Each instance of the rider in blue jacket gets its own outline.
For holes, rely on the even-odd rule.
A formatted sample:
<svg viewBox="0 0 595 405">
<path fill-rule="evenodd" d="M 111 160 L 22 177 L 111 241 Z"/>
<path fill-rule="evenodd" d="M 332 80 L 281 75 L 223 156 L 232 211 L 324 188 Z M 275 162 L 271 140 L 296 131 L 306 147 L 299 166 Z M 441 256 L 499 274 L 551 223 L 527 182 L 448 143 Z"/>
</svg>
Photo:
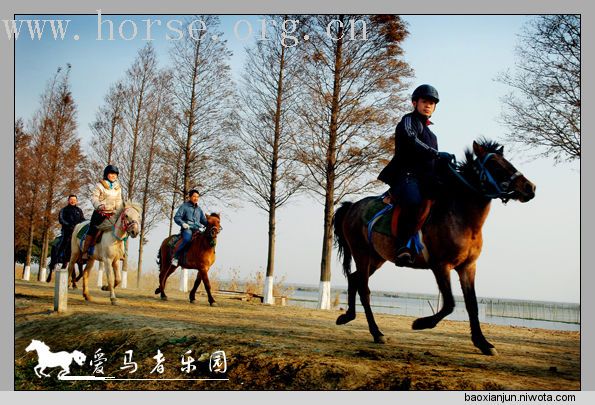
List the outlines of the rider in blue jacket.
<svg viewBox="0 0 595 405">
<path fill-rule="evenodd" d="M 188 192 L 188 200 L 180 206 L 174 218 L 174 222 L 181 227 L 182 242 L 181 243 L 174 253 L 172 261 L 172 266 L 178 266 L 178 261 L 180 253 L 192 238 L 193 232 L 198 231 L 202 224 L 205 228 L 208 223 L 205 215 L 198 205 L 198 203 L 200 196 L 198 190 L 193 189 Z"/>
</svg>

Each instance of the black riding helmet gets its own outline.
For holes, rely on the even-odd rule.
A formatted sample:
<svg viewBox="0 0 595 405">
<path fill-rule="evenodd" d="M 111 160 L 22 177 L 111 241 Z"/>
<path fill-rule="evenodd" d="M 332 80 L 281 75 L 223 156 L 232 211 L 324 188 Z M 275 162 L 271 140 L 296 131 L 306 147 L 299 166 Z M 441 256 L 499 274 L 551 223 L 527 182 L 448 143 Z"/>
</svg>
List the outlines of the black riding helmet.
<svg viewBox="0 0 595 405">
<path fill-rule="evenodd" d="M 427 99 L 434 100 L 437 104 L 439 101 L 439 95 L 436 89 L 432 85 L 424 84 L 417 87 L 414 91 L 412 95 L 412 101 L 417 101 L 421 97 Z"/>
<path fill-rule="evenodd" d="M 107 180 L 107 178 L 108 174 L 113 173 L 119 175 L 119 171 L 117 167 L 113 165 L 108 165 L 104 170 L 103 175 L 103 179 Z"/>
</svg>

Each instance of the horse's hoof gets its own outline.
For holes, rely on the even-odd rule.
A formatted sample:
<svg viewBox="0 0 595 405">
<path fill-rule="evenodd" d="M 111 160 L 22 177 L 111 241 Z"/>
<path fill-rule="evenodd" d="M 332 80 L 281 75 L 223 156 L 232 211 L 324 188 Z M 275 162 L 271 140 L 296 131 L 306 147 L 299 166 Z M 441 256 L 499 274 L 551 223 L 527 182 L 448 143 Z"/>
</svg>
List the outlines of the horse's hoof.
<svg viewBox="0 0 595 405">
<path fill-rule="evenodd" d="M 158 287 L 155 291 L 154 293 L 157 294 L 159 294 L 161 291 L 162 290 Z"/>
<path fill-rule="evenodd" d="M 93 301 L 92 300 L 91 296 L 85 295 L 84 296 L 85 300 L 89 302 Z"/>
<path fill-rule="evenodd" d="M 168 300 L 168 297 L 166 296 L 161 296 L 161 300 L 166 301 Z"/>
<path fill-rule="evenodd" d="M 494 356 L 498 355 L 498 353 L 495 347 L 483 346 L 485 347 L 478 347 L 484 355 Z"/>
<path fill-rule="evenodd" d="M 435 327 L 435 324 L 430 323 L 426 318 L 417 318 L 412 324 L 412 329 L 415 330 L 431 329 L 431 328 Z"/>
<path fill-rule="evenodd" d="M 375 343 L 384 344 L 388 341 L 387 340 L 383 335 L 378 335 L 380 336 L 374 336 L 374 341 Z"/>
<path fill-rule="evenodd" d="M 189 302 L 192 304 L 194 304 L 196 300 L 191 298 L 190 300 L 189 298 Z"/>
<path fill-rule="evenodd" d="M 355 319 L 355 316 L 351 316 L 347 314 L 342 314 L 337 318 L 336 323 L 338 325 L 342 325 L 347 323 Z"/>
<path fill-rule="evenodd" d="M 118 305 L 118 300 L 114 298 L 111 298 L 110 300 L 112 305 Z"/>
<path fill-rule="evenodd" d="M 210 306 L 213 307 L 217 307 L 218 305 L 217 303 L 213 301 L 214 302 L 210 302 Z"/>
<path fill-rule="evenodd" d="M 104 285 L 104 286 L 101 287 L 101 290 L 104 291 L 108 291 L 109 289 L 109 287 Z"/>
</svg>

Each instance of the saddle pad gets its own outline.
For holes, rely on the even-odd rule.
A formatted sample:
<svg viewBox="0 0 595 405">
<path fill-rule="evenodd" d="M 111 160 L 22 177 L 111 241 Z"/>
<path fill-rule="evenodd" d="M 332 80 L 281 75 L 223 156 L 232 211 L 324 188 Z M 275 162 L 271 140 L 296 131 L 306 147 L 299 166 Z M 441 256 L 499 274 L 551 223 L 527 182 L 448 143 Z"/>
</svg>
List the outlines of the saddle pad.
<svg viewBox="0 0 595 405">
<path fill-rule="evenodd" d="M 88 232 L 89 227 L 90 223 L 89 221 L 84 221 L 86 222 L 84 226 L 81 228 L 77 234 L 77 238 L 81 240 L 85 239 L 86 235 Z"/>
<path fill-rule="evenodd" d="M 171 250 L 172 249 L 174 248 L 176 244 L 179 240 L 181 238 L 181 234 L 176 234 L 175 236 L 174 234 L 170 240 L 169 239 L 168 246 Z"/>
<path fill-rule="evenodd" d="M 391 229 L 391 223 L 393 208 L 391 208 L 378 218 L 377 218 L 373 226 L 373 231 L 389 236 L 392 236 Z M 368 205 L 366 210 L 364 213 L 364 220 L 366 224 L 373 219 L 376 214 L 386 207 L 386 204 L 383 203 L 381 198 L 374 200 Z"/>
</svg>

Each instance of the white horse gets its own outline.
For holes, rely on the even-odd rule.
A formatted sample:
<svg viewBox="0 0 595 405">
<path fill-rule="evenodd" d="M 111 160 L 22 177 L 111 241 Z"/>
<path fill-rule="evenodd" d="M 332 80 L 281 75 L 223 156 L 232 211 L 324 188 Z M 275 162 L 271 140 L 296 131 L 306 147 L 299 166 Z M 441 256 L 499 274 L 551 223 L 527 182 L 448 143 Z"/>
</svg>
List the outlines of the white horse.
<svg viewBox="0 0 595 405">
<path fill-rule="evenodd" d="M 87 301 L 91 301 L 91 297 L 89 293 L 88 281 L 89 273 L 96 261 L 102 262 L 108 282 L 108 286 L 103 286 L 101 290 L 110 291 L 110 299 L 112 304 L 117 305 L 117 300 L 114 289 L 121 281 L 119 262 L 124 256 L 124 241 L 129 236 L 134 238 L 139 235 L 142 209 L 138 204 L 127 201 L 124 206 L 108 219 L 105 220 L 97 227 L 104 232 L 99 243 L 95 244 L 93 255 L 89 257 L 83 273 L 83 296 Z M 90 222 L 86 221 L 75 226 L 71 242 L 71 256 L 68 268 L 69 280 L 74 270 L 74 265 L 82 253 L 81 250 L 80 241 L 77 236 L 81 228 Z M 111 264 L 113 271 L 113 277 L 108 265 Z M 73 283 L 73 289 L 77 285 Z"/>
<path fill-rule="evenodd" d="M 86 358 L 85 354 L 79 351 L 75 350 L 71 353 L 64 351 L 52 353 L 47 345 L 41 341 L 33 339 L 32 341 L 25 350 L 28 352 L 35 350 L 38 356 L 38 365 L 34 367 L 34 371 L 38 377 L 49 377 L 50 375 L 43 372 L 47 368 L 56 367 L 60 366 L 62 369 L 58 374 L 58 378 L 70 373 L 69 367 L 73 360 L 80 366 L 84 365 Z"/>
</svg>

